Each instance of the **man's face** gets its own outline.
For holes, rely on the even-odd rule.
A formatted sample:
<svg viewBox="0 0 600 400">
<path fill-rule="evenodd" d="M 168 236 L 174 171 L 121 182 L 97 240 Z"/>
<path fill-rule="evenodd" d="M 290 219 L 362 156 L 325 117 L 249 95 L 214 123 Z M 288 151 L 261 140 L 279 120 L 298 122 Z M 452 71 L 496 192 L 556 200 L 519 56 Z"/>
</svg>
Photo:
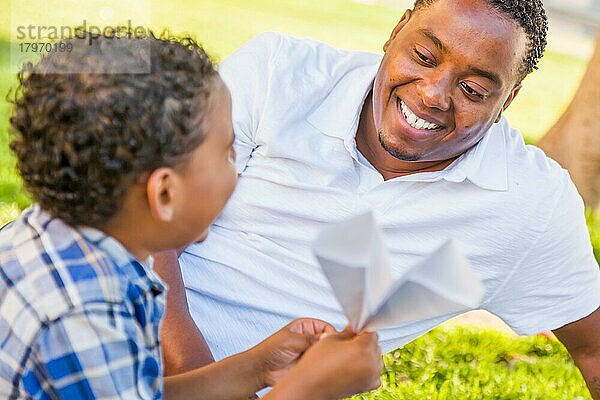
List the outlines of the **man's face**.
<svg viewBox="0 0 600 400">
<path fill-rule="evenodd" d="M 384 149 L 396 158 L 406 161 L 433 161 L 448 160 L 461 154 L 477 143 L 516 95 L 520 86 L 518 71 L 527 50 L 527 37 L 518 24 L 492 8 L 483 0 L 439 0 L 425 9 L 405 14 L 384 48 L 385 54 L 375 80 L 373 92 L 373 113 L 379 140 Z"/>
</svg>

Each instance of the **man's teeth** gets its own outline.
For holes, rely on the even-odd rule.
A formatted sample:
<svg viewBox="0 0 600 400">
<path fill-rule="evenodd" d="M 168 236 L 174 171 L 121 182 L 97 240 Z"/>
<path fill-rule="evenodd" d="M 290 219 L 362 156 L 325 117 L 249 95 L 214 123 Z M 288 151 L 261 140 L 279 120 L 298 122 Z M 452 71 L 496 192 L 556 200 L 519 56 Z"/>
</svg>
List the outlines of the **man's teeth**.
<svg viewBox="0 0 600 400">
<path fill-rule="evenodd" d="M 405 103 L 401 99 L 401 109 L 403 114 L 410 126 L 414 128 L 419 129 L 431 130 L 439 128 L 439 125 L 429 122 L 418 117 L 407 107 Z"/>
</svg>

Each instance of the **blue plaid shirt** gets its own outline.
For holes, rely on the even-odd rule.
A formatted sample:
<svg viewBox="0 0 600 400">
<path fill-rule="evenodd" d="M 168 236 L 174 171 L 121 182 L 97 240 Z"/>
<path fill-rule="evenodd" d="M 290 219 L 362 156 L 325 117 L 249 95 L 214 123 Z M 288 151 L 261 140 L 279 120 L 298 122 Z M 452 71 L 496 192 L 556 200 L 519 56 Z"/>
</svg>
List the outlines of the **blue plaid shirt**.
<svg viewBox="0 0 600 400">
<path fill-rule="evenodd" d="M 69 399 L 154 399 L 162 397 L 162 360 L 159 342 L 159 326 L 164 312 L 165 286 L 149 267 L 139 262 L 118 242 L 99 231 L 89 228 L 74 229 L 34 206 L 27 210 L 10 226 L 0 231 L 0 398 Z"/>
</svg>

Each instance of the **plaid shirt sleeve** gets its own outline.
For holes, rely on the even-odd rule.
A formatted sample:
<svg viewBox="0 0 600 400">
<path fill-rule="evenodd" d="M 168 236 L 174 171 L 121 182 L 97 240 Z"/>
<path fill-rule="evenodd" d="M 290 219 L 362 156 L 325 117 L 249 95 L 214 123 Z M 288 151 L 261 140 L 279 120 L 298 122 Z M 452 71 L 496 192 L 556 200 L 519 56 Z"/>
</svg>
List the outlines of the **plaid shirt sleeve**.
<svg viewBox="0 0 600 400">
<path fill-rule="evenodd" d="M 160 371 L 160 363 L 152 349 L 140 348 L 139 344 L 145 341 L 139 337 L 145 334 L 124 305 L 111 303 L 86 304 L 85 309 L 75 310 L 54 321 L 42 329 L 32 347 L 23 377 L 23 389 L 34 398 L 87 399 L 152 399 L 161 398 L 162 379 Z"/>
</svg>

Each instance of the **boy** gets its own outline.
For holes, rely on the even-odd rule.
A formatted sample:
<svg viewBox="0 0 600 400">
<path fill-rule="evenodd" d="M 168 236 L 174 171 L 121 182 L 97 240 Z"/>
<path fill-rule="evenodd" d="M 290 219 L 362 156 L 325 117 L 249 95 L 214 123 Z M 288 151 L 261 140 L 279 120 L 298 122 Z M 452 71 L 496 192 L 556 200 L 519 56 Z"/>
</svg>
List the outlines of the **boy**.
<svg viewBox="0 0 600 400">
<path fill-rule="evenodd" d="M 37 65 L 27 64 L 21 73 L 11 125 L 15 135 L 11 146 L 17 157 L 19 172 L 36 203 L 0 234 L 0 398 L 103 398 L 154 399 L 163 397 L 162 359 L 158 336 L 164 310 L 165 286 L 153 272 L 151 254 L 202 239 L 234 189 L 237 175 L 233 166 L 231 103 L 229 93 L 204 51 L 192 39 L 133 38 L 129 36 L 99 37 L 88 34 L 68 40 L 72 51 L 46 54 Z M 381 358 L 375 334 L 336 333 L 330 325 L 316 319 L 298 319 L 252 349 L 201 369 L 165 379 L 164 396 L 170 398 L 236 399 L 248 397 L 265 386 L 274 386 L 265 399 L 331 399 L 378 387 Z"/>
</svg>

